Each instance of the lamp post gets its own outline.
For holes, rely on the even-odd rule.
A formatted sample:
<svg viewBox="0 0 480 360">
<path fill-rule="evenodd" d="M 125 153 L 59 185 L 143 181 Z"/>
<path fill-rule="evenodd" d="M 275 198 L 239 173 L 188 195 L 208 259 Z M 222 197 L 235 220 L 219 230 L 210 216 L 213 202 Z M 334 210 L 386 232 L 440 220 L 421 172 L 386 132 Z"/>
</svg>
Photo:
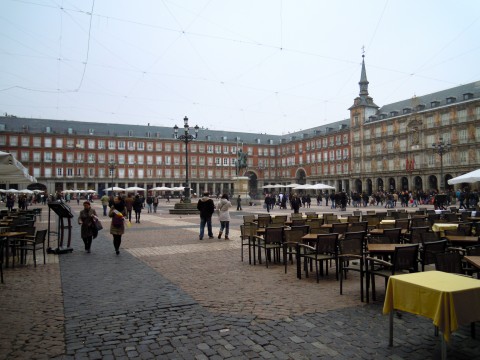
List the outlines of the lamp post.
<svg viewBox="0 0 480 360">
<path fill-rule="evenodd" d="M 114 179 L 114 174 L 116 167 L 117 169 L 117 164 L 113 162 L 109 162 L 111 163 L 108 163 L 108 168 L 111 174 L 111 178 L 112 182 L 111 183 L 112 194 L 113 196 Z"/>
<path fill-rule="evenodd" d="M 443 138 L 439 138 L 438 142 L 433 144 L 432 145 L 432 146 L 434 153 L 439 155 L 440 157 L 440 177 L 441 175 L 440 184 L 440 191 L 446 190 L 444 188 L 443 162 L 443 155 L 450 151 L 451 146 L 452 145 L 448 143 L 444 143 Z"/>
<path fill-rule="evenodd" d="M 190 130 L 187 116 L 185 116 L 183 120 L 184 122 L 184 134 L 179 136 L 178 131 L 179 128 L 176 124 L 174 127 L 174 138 L 182 141 L 185 145 L 185 152 L 186 160 L 185 158 L 186 174 L 184 194 L 185 196 L 184 202 L 188 203 L 191 202 L 190 197 L 189 174 L 188 148 L 188 144 L 197 138 L 199 129 L 198 125 L 194 126 L 195 134 L 193 135 L 189 133 L 189 129 Z"/>
</svg>

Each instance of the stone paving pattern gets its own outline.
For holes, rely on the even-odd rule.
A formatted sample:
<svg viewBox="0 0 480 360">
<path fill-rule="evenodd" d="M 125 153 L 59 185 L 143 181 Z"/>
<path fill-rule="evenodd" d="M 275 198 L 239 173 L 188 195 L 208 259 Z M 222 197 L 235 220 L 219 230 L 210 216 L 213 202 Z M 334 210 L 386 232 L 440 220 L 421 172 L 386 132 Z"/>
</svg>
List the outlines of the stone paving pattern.
<svg viewBox="0 0 480 360">
<path fill-rule="evenodd" d="M 232 211 L 230 240 L 198 240 L 198 218 L 194 215 L 168 215 L 169 204 L 161 203 L 158 214 L 142 213 L 141 224 L 133 224 L 124 234 L 120 255 L 115 255 L 106 217 L 104 221 L 105 228 L 94 241 L 91 255 L 84 252 L 75 217 L 73 232 L 73 253 L 58 255 L 48 254 L 46 266 L 39 255 L 35 269 L 30 258 L 28 265 L 5 269 L 5 283 L 0 288 L 0 359 L 333 359 L 436 359 L 440 357 L 439 338 L 435 336 L 431 320 L 405 313 L 395 320 L 394 347 L 388 347 L 388 316 L 382 315 L 382 281 L 377 287 L 377 302 L 368 304 L 360 302 L 358 276 L 352 273 L 345 282 L 344 294 L 339 296 L 339 284 L 335 279 L 334 269 L 317 284 L 315 276 L 297 280 L 294 266 L 290 265 L 286 275 L 282 264 L 249 266 L 247 255 L 242 263 L 240 259 L 239 226 L 245 213 L 266 211 L 251 207 L 242 212 Z M 480 340 L 471 338 L 469 325 L 454 333 L 447 354 L 452 359 L 480 359 Z M 330 208 L 313 206 L 311 210 L 331 212 Z M 46 211 L 36 227 L 46 226 Z M 77 216 L 80 207 L 74 203 L 71 207 Z M 102 214 L 100 203 L 94 202 L 97 213 Z M 277 210 L 273 213 L 290 213 L 290 210 Z M 214 219 L 214 228 L 218 232 L 219 223 Z"/>
</svg>

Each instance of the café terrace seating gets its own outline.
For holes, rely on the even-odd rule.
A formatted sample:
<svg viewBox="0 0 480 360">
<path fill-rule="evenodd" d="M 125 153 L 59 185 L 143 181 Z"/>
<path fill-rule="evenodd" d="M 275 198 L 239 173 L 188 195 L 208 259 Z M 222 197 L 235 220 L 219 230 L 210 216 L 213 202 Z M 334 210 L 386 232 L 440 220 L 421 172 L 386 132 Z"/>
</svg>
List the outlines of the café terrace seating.
<svg viewBox="0 0 480 360">
<path fill-rule="evenodd" d="M 368 302 L 372 293 L 372 300 L 376 300 L 375 287 L 376 276 L 384 277 L 386 286 L 390 275 L 418 271 L 421 265 L 421 271 L 425 271 L 429 265 L 434 265 L 438 269 L 447 269 L 445 271 L 475 274 L 480 272 L 474 265 L 461 260 L 465 255 L 480 256 L 480 237 L 478 245 L 466 249 L 466 246 L 453 247 L 454 239 L 449 243 L 443 236 L 451 233 L 462 236 L 479 234 L 478 223 L 456 221 L 457 230 L 432 230 L 430 223 L 447 221 L 432 211 L 428 220 L 424 214 L 390 210 L 363 216 L 364 221 L 359 221 L 359 215 L 338 218 L 337 214 L 325 213 L 319 218 L 318 213 L 300 214 L 293 214 L 285 227 L 286 216 L 259 214 L 253 227 L 242 225 L 242 262 L 244 247 L 249 246 L 249 260 L 251 264 L 251 254 L 258 255 L 259 264 L 264 256 L 267 269 L 273 263 L 283 263 L 285 274 L 289 265 L 297 263 L 297 276 L 301 279 L 301 271 L 307 275 L 315 270 L 317 283 L 324 274 L 328 275 L 329 268 L 335 266 L 336 276 L 340 283 L 340 294 L 343 294 L 343 282 L 348 281 L 350 272 L 358 272 L 360 282 L 360 300 Z M 367 244 L 367 238 L 369 244 L 384 244 L 388 246 L 373 246 L 370 253 Z M 318 235 L 308 240 L 302 238 L 308 233 Z M 244 222 L 253 219 L 244 217 Z M 407 217 L 397 214 L 407 214 Z"/>
<path fill-rule="evenodd" d="M 263 237 L 257 235 L 253 236 L 257 243 L 258 250 L 259 263 L 263 262 L 262 261 L 261 256 L 261 249 L 264 248 L 265 261 L 267 269 L 270 262 L 280 262 L 280 253 L 283 249 L 284 233 L 284 226 L 276 227 L 270 226 L 265 228 L 265 233 Z"/>
<path fill-rule="evenodd" d="M 16 245 L 16 249 L 19 253 L 23 255 L 22 263 L 25 264 L 27 255 L 28 252 L 32 252 L 33 257 L 34 267 L 36 267 L 36 253 L 38 249 L 42 249 L 43 257 L 43 263 L 46 264 L 46 249 L 45 245 L 47 230 L 37 230 L 34 239 L 28 238 L 21 238 L 15 239 Z"/>
<path fill-rule="evenodd" d="M 409 245 L 400 247 L 396 247 L 391 262 L 376 258 L 367 256 L 365 260 L 366 262 L 366 280 L 367 303 L 369 300 L 369 288 L 371 283 L 372 295 L 372 300 L 376 301 L 375 282 L 375 276 L 379 276 L 385 278 L 385 289 L 386 289 L 389 277 L 398 274 L 416 272 L 418 271 L 418 253 L 419 245 L 416 244 Z"/>
<path fill-rule="evenodd" d="M 328 262 L 334 260 L 335 260 L 336 276 L 337 281 L 339 275 L 338 262 L 338 245 L 339 233 L 330 233 L 328 234 L 318 234 L 314 245 L 298 244 L 299 252 L 300 262 L 302 258 L 305 265 L 303 267 L 307 278 L 308 276 L 308 269 L 312 267 L 313 263 L 315 263 L 316 279 L 318 284 L 320 276 L 323 274 L 324 262 L 325 264 L 325 272 L 328 276 Z"/>
<path fill-rule="evenodd" d="M 303 235 L 308 234 L 310 230 L 308 224 L 303 226 L 291 226 L 289 230 L 285 232 L 285 240 L 283 243 L 283 258 L 285 270 L 285 273 L 287 273 L 287 267 L 289 261 L 293 265 L 293 254 L 297 255 L 296 248 L 297 244 L 301 243 Z"/>
<path fill-rule="evenodd" d="M 347 232 L 339 242 L 338 260 L 339 264 L 340 288 L 340 294 L 343 294 L 343 281 L 347 279 L 347 274 L 351 271 L 358 272 L 360 276 L 361 301 L 364 302 L 364 284 L 365 268 L 364 264 L 365 254 L 365 232 Z"/>
</svg>

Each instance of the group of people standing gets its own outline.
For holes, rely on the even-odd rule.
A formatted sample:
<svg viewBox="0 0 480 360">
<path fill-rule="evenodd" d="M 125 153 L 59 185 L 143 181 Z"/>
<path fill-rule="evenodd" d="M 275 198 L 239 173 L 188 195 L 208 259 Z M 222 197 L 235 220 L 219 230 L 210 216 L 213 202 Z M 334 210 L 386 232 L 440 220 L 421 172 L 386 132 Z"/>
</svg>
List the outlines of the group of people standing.
<svg viewBox="0 0 480 360">
<path fill-rule="evenodd" d="M 212 226 L 212 217 L 216 210 L 217 212 L 220 223 L 220 228 L 218 236 L 218 240 L 222 238 L 223 233 L 225 233 L 225 239 L 229 240 L 229 224 L 231 220 L 229 210 L 232 206 L 228 194 L 223 194 L 216 205 L 210 197 L 208 192 L 204 192 L 202 197 L 199 200 L 197 204 L 197 208 L 200 212 L 200 227 L 199 240 L 203 240 L 205 230 L 205 226 L 207 226 L 207 234 L 210 240 L 214 238 Z"/>
</svg>

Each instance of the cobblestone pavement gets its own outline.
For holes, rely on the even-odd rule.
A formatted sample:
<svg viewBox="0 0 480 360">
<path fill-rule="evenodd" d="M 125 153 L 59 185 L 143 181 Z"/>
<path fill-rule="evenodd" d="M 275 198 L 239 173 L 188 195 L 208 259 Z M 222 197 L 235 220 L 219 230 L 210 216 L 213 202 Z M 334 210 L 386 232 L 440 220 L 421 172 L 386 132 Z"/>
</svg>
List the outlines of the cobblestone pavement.
<svg viewBox="0 0 480 360">
<path fill-rule="evenodd" d="M 198 240 L 198 216 L 168 215 L 168 207 L 162 204 L 158 214 L 142 213 L 141 224 L 132 224 L 124 236 L 120 255 L 115 255 L 107 221 L 93 245 L 91 254 L 85 253 L 75 220 L 73 231 L 73 253 L 47 256 L 47 265 L 39 258 L 35 269 L 30 258 L 28 265 L 5 270 L 5 283 L 0 288 L 0 359 L 275 359 L 439 359 L 439 339 L 435 336 L 431 320 L 405 313 L 395 320 L 394 347 L 388 348 L 388 316 L 381 315 L 383 286 L 378 286 L 377 303 L 361 304 L 359 296 L 359 278 L 353 273 L 345 282 L 344 294 L 339 296 L 339 285 L 332 272 L 317 283 L 315 277 L 296 279 L 294 266 L 290 265 L 286 275 L 282 265 L 250 265 L 240 260 L 239 226 L 245 213 L 232 211 L 230 240 Z M 480 359 L 480 341 L 470 337 L 470 328 L 466 326 L 455 332 L 447 352 L 450 359 Z M 75 204 L 71 206 L 76 213 L 80 208 Z M 46 215 L 39 226 L 46 226 Z M 102 213 L 97 201 L 93 206 Z M 214 221 L 214 228 L 218 230 L 218 222 Z"/>
</svg>

